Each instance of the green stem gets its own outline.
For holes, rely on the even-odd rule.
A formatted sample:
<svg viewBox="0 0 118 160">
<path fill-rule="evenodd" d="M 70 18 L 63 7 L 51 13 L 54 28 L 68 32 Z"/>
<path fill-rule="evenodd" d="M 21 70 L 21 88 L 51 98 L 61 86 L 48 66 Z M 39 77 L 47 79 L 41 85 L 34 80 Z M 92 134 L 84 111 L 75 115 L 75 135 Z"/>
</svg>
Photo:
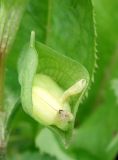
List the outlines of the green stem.
<svg viewBox="0 0 118 160">
<path fill-rule="evenodd" d="M 6 146 L 7 146 L 5 141 L 3 140 L 2 142 L 0 139 L 0 160 L 5 160 L 6 158 Z"/>
<path fill-rule="evenodd" d="M 30 47 L 33 47 L 31 48 L 35 47 L 35 32 L 33 31 L 31 32 L 30 43 Z"/>
<path fill-rule="evenodd" d="M 3 112 L 3 105 L 4 91 L 3 93 L 4 89 L 4 57 L 2 53 L 0 53 L 0 111 Z"/>
<path fill-rule="evenodd" d="M 7 144 L 6 146 L 6 141 L 5 134 L 6 136 L 5 131 L 4 124 L 5 120 L 4 122 L 5 118 L 5 114 L 2 112 L 0 112 L 0 160 L 5 160 L 6 156 L 6 148 Z"/>
<path fill-rule="evenodd" d="M 6 54 L 7 42 L 4 46 L 4 47 L 3 49 L 2 44 L 1 42 L 0 49 L 0 160 L 5 160 L 6 158 L 6 154 L 7 142 L 6 137 L 5 122 L 5 116 L 6 116 L 4 108 L 4 87 L 5 71 L 5 64 Z"/>
<path fill-rule="evenodd" d="M 6 152 L 6 144 L 5 131 L 5 127 L 4 122 L 5 124 L 5 119 L 4 104 L 4 69 L 5 55 L 1 50 L 0 52 L 0 160 L 5 160 Z"/>
</svg>

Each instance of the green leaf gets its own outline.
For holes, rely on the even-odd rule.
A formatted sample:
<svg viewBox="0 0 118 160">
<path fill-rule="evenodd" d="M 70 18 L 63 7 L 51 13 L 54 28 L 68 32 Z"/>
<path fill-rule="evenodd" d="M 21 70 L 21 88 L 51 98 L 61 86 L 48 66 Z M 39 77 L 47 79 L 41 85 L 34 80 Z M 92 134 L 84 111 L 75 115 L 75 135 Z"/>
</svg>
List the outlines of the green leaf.
<svg viewBox="0 0 118 160">
<path fill-rule="evenodd" d="M 7 159 L 10 160 L 17 160 L 15 159 L 20 160 L 28 160 L 26 159 L 33 160 L 57 160 L 53 157 L 48 156 L 50 155 L 44 155 L 46 154 L 42 155 L 38 152 L 32 152 L 28 151 L 20 154 L 18 152 L 16 155 L 16 153 L 12 156 L 9 158 Z"/>
<path fill-rule="evenodd" d="M 79 112 L 80 117 L 82 122 L 81 126 L 77 131 L 77 135 L 75 139 L 73 144 L 74 152 L 77 151 L 79 152 L 76 154 L 77 158 L 79 153 L 80 159 L 86 154 L 88 154 L 88 158 L 91 154 L 93 157 L 93 159 L 106 159 L 111 160 L 115 158 L 118 152 L 118 144 L 117 140 L 118 126 L 118 113 L 117 94 L 117 90 L 118 70 L 117 72 L 118 65 L 117 61 L 118 59 L 117 40 L 118 34 L 116 30 L 118 26 L 117 19 L 118 16 L 117 11 L 118 1 L 108 1 L 104 0 L 98 1 L 94 0 L 94 4 L 96 12 L 96 17 L 98 36 L 98 50 L 100 59 L 98 63 L 99 65 L 98 71 L 95 77 L 95 82 L 91 91 L 89 98 L 83 108 L 82 107 L 83 112 Z M 89 114 L 91 111 L 92 115 L 90 117 Z M 95 112 L 92 112 L 94 108 Z"/>
<path fill-rule="evenodd" d="M 78 150 L 78 152 L 86 152 L 93 156 L 95 160 L 96 159 L 113 159 L 113 157 L 111 158 L 110 154 L 107 150 L 109 143 L 111 143 L 113 137 L 117 128 L 118 121 L 116 121 L 117 113 L 118 115 L 118 110 L 116 106 L 112 106 L 112 111 L 109 105 L 105 106 L 102 106 L 97 110 L 95 114 L 90 117 L 77 131 L 74 137 L 73 143 L 72 146 L 75 149 L 73 150 Z"/>
<path fill-rule="evenodd" d="M 21 97 L 22 103 L 27 113 L 28 112 L 30 115 L 32 112 L 32 87 L 34 76 L 36 73 L 38 62 L 38 58 L 36 50 L 28 45 L 24 48 L 24 49 L 20 59 L 19 62 L 18 66 L 19 80 L 21 87 Z"/>
<path fill-rule="evenodd" d="M 118 149 L 118 134 L 115 135 L 115 133 L 114 133 L 114 137 L 108 146 L 106 150 L 106 151 L 108 154 L 110 158 L 108 159 L 112 159 L 117 155 Z"/>
<path fill-rule="evenodd" d="M 80 1 L 72 0 L 61 1 L 57 0 L 54 1 L 50 0 L 45 0 L 40 2 L 40 5 L 38 0 L 34 0 L 29 2 L 29 5 L 26 11 L 22 21 L 20 29 L 16 38 L 16 41 L 12 51 L 14 54 L 14 58 L 10 60 L 11 65 L 15 63 L 15 61 L 18 57 L 18 53 L 20 53 L 25 43 L 28 41 L 31 30 L 34 30 L 36 33 L 37 40 L 48 45 L 50 47 L 54 49 L 60 53 L 72 58 L 73 59 L 79 62 L 85 66 L 89 72 L 90 76 L 91 80 L 92 79 L 95 65 L 96 58 L 95 51 L 95 30 L 93 18 L 93 8 L 90 0 L 78 0 Z M 25 24 L 29 24 L 30 25 L 25 25 Z M 18 43 L 19 45 L 16 44 Z"/>
<path fill-rule="evenodd" d="M 57 158 L 57 160 L 73 160 L 73 158 L 71 156 L 64 152 L 64 151 L 61 147 L 59 143 L 54 135 L 49 129 L 45 128 L 46 129 L 41 130 L 36 138 L 36 147 L 38 147 L 41 152 L 42 153 L 46 153 Z"/>
<path fill-rule="evenodd" d="M 98 65 L 98 69 L 96 70 L 95 79 L 94 83 L 89 93 L 89 96 L 85 104 L 81 106 L 78 115 L 80 122 L 84 121 L 93 111 L 96 106 L 104 100 L 105 94 L 104 94 L 107 87 L 106 87 L 109 77 L 112 77 L 110 71 L 111 73 L 111 70 L 112 64 L 117 63 L 117 47 L 118 43 L 117 38 L 118 40 L 118 34 L 117 30 L 118 26 L 118 18 L 117 11 L 118 1 L 116 0 L 113 1 L 109 0 L 102 0 L 96 1 L 98 0 L 92 0 L 93 2 L 95 12 L 95 16 L 97 33 L 97 47 L 98 53 L 97 51 L 98 59 L 97 63 Z"/>
<path fill-rule="evenodd" d="M 25 7 L 27 3 L 27 0 L 21 0 L 21 1 L 19 0 L 15 1 L 17 0 L 10 0 L 6 1 L 6 0 L 5 1 L 1 0 L 0 3 L 0 52 L 8 52 L 11 47 L 11 45 L 12 45 L 15 38 L 16 33 L 19 27 L 20 22 L 24 12 Z"/>
<path fill-rule="evenodd" d="M 74 0 L 65 0 L 63 3 L 58 0 L 55 1 L 49 1 L 48 17 L 47 30 L 46 44 L 63 54 L 79 62 L 85 66 L 89 72 L 90 76 L 90 78 L 92 78 L 95 65 L 95 31 L 93 19 L 93 10 L 92 5 L 90 0 L 78 0 L 80 1 Z"/>
</svg>

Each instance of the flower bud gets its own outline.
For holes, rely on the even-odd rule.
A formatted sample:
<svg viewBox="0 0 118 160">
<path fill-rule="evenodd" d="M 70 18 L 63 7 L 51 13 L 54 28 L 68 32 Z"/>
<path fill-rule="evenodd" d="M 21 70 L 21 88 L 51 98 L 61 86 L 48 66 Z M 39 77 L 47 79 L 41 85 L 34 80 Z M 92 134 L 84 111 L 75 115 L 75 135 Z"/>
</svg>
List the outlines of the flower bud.
<svg viewBox="0 0 118 160">
<path fill-rule="evenodd" d="M 65 91 L 51 78 L 54 76 L 50 77 L 49 76 L 43 74 L 44 70 L 40 70 L 41 73 L 37 73 L 37 69 L 40 64 L 39 62 L 38 64 L 38 59 L 39 59 L 37 50 L 35 48 L 35 33 L 33 30 L 31 33 L 30 45 L 25 47 L 23 51 L 23 53 L 19 61 L 18 68 L 19 76 L 19 80 L 21 87 L 21 100 L 24 111 L 34 118 L 37 121 L 46 126 L 55 126 L 60 129 L 64 131 L 68 130 L 72 125 L 71 125 L 75 118 L 75 112 L 73 107 L 73 111 L 72 113 L 69 99 L 70 97 L 78 94 L 80 98 L 82 97 L 80 97 L 84 92 L 88 84 L 87 85 L 87 80 L 82 77 L 71 86 L 66 90 Z M 43 54 L 48 52 L 45 49 Z M 53 52 L 51 49 L 51 53 Z M 81 65 L 78 67 L 82 67 Z"/>
<path fill-rule="evenodd" d="M 35 119 L 44 125 L 54 125 L 63 130 L 66 130 L 68 127 L 69 122 L 72 121 L 73 117 L 73 115 L 72 115 L 69 103 L 66 102 L 62 104 L 61 102 L 61 98 L 64 92 L 50 77 L 46 75 L 40 74 L 36 74 L 33 82 L 32 93 L 32 101 L 33 105 L 32 114 Z"/>
</svg>

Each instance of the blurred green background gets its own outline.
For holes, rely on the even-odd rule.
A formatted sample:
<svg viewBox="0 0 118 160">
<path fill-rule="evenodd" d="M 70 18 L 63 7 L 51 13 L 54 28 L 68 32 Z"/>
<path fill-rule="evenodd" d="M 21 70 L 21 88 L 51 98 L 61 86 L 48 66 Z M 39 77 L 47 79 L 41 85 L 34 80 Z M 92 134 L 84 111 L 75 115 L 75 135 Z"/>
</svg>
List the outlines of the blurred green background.
<svg viewBox="0 0 118 160">
<path fill-rule="evenodd" d="M 79 107 L 78 113 L 77 114 L 75 128 L 73 138 L 69 148 L 65 149 L 63 145 L 60 141 L 58 137 L 53 134 L 50 130 L 44 129 L 36 122 L 26 114 L 23 112 L 20 102 L 17 106 L 17 109 L 12 119 L 11 128 L 11 132 L 8 145 L 8 159 L 11 160 L 54 160 L 113 160 L 117 159 L 118 149 L 118 0 L 93 0 L 94 16 L 96 27 L 96 39 L 97 57 L 98 55 L 97 63 L 98 67 L 95 72 L 94 83 L 93 82 L 89 91 L 88 96 Z M 45 34 L 37 27 L 37 23 L 41 20 L 39 19 L 40 15 L 45 16 L 46 14 L 42 8 L 47 4 L 47 0 L 44 0 L 42 4 L 37 0 L 33 0 L 35 1 L 30 1 L 29 5 L 21 22 L 21 26 L 17 34 L 18 37 L 22 32 L 25 34 L 30 32 L 34 27 L 36 30 L 37 36 L 39 40 L 44 41 Z M 16 68 L 18 56 L 17 52 L 23 43 L 27 42 L 29 37 L 22 39 L 22 43 L 19 42 L 19 39 L 16 39 L 13 47 L 11 52 L 13 52 L 11 57 L 9 53 L 7 63 L 7 67 L 12 69 L 12 77 L 11 73 L 7 72 L 7 76 L 8 77 L 6 84 L 10 82 L 12 83 L 15 78 L 14 85 L 9 88 L 8 95 L 10 95 L 8 102 L 10 98 L 13 99 L 18 99 L 19 92 L 19 85 L 16 80 L 17 75 Z M 29 21 L 31 24 L 26 25 L 24 21 Z M 85 0 L 84 1 L 83 5 L 87 5 L 89 1 L 87 0 L 87 4 Z M 16 90 L 16 93 L 11 94 L 11 90 Z M 42 17 L 41 21 L 45 21 Z M 40 26 L 41 29 L 44 26 Z M 15 44 L 19 43 L 19 45 Z"/>
</svg>

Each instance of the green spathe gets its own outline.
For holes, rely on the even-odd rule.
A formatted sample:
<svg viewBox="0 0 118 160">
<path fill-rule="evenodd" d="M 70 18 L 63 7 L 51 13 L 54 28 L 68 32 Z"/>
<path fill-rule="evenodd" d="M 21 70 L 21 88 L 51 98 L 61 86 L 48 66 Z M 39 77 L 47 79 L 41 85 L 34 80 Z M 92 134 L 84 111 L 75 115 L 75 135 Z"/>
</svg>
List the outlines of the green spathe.
<svg viewBox="0 0 118 160">
<path fill-rule="evenodd" d="M 89 75 L 86 69 L 80 64 L 66 57 L 59 54 L 59 53 L 43 44 L 39 43 L 38 42 L 35 49 L 35 33 L 33 30 L 31 33 L 30 45 L 25 46 L 18 64 L 19 77 L 19 81 L 21 85 L 21 98 L 22 104 L 24 111 L 30 115 L 34 119 L 41 124 L 52 128 L 59 132 L 64 138 L 65 134 L 70 137 L 74 124 L 77 109 L 80 102 L 87 88 L 89 81 Z M 76 100 L 70 97 L 76 96 Z M 65 68 L 65 72 L 63 72 L 63 65 Z M 66 130 L 68 132 L 62 132 Z"/>
</svg>

